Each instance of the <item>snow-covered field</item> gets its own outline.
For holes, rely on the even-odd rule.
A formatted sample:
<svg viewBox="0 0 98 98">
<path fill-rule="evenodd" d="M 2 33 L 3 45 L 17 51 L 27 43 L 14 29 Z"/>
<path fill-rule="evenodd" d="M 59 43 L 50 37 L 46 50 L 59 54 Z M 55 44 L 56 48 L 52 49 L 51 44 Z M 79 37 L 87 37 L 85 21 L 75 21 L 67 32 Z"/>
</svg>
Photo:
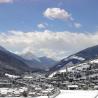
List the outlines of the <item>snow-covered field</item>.
<svg viewBox="0 0 98 98">
<path fill-rule="evenodd" d="M 55 98 L 95 98 L 96 95 L 98 95 L 98 91 L 97 90 L 95 91 L 84 91 L 80 90 L 79 92 L 79 90 L 73 91 L 66 90 L 62 90 L 60 95 L 59 95 Z M 98 97 L 97 96 L 97 98 L 98 98 Z"/>
<path fill-rule="evenodd" d="M 98 91 L 97 90 L 95 91 L 87 91 L 79 90 L 81 91 L 77 90 L 73 91 L 67 90 L 61 90 L 61 94 L 60 94 L 55 98 L 96 98 L 94 97 L 98 98 L 98 97 L 95 96 L 98 95 Z M 49 97 L 45 97 L 41 96 L 43 97 L 36 97 L 39 98 L 47 98 Z"/>
<path fill-rule="evenodd" d="M 76 90 L 72 91 L 68 90 L 61 90 L 61 94 L 56 97 L 57 98 L 98 98 L 98 97 L 95 96 L 98 95 L 98 91 L 96 90 L 91 91 L 90 89 L 90 91 Z M 46 96 L 41 96 L 39 97 L 33 97 L 36 98 L 49 98 Z M 6 98 L 13 98 L 11 97 L 5 97 Z M 19 98 L 19 97 L 12 97 L 14 98 Z M 29 98 L 34 98 L 32 97 L 26 97 Z M 1 98 L 5 98 L 3 97 L 1 97 Z M 22 98 L 23 98 L 25 97 L 20 97 Z"/>
</svg>

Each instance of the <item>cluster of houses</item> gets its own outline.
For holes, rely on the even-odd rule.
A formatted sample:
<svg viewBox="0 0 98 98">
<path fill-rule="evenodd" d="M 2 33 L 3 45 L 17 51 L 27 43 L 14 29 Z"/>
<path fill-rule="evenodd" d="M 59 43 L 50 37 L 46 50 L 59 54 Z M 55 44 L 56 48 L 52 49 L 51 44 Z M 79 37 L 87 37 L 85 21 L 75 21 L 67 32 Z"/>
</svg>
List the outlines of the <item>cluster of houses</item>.
<svg viewBox="0 0 98 98">
<path fill-rule="evenodd" d="M 98 64 L 94 63 L 93 64 L 89 63 L 91 64 L 88 63 L 89 66 L 88 67 L 80 68 L 80 69 L 77 67 L 73 67 L 73 68 L 72 70 L 68 72 L 68 70 L 65 72 L 59 72 L 53 76 L 53 77 L 48 80 L 49 83 L 55 86 L 61 88 L 59 89 L 70 90 L 68 89 L 72 90 L 76 89 L 77 90 L 81 89 L 82 90 L 98 90 Z"/>
<path fill-rule="evenodd" d="M 31 74 L 33 73 L 26 73 L 21 76 L 19 77 L 8 77 L 11 75 L 8 75 L 4 77 L 0 77 L 0 97 L 5 97 L 3 96 L 12 97 L 16 97 L 25 96 L 23 97 L 30 96 L 34 97 L 43 96 L 48 96 L 49 98 L 53 98 L 50 96 L 55 96 L 60 93 L 60 90 L 52 85 L 53 84 L 49 84 L 48 85 L 47 80 L 44 74 L 40 75 L 42 74 L 35 73 Z"/>
<path fill-rule="evenodd" d="M 89 65 L 88 67 L 80 68 L 79 67 L 81 66 L 75 67 L 73 67 L 71 71 L 62 72 L 58 72 L 52 77 L 46 77 L 46 75 L 45 74 L 37 73 L 26 73 L 20 76 L 16 76 L 7 74 L 4 75 L 6 76 L 0 76 L 0 97 L 7 96 L 13 97 L 28 96 L 36 97 L 41 96 L 48 96 L 49 98 L 53 98 L 59 94 L 60 93 L 60 89 L 67 90 L 80 90 L 78 89 L 85 90 L 98 90 L 98 64 L 94 64 L 96 63 L 92 64 L 87 64 Z"/>
</svg>

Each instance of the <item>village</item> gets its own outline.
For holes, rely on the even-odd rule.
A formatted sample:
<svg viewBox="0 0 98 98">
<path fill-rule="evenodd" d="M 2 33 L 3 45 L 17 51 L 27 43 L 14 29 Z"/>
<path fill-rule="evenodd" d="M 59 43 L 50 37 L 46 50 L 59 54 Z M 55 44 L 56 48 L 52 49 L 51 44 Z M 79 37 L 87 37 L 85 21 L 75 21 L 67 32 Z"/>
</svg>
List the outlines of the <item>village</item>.
<svg viewBox="0 0 98 98">
<path fill-rule="evenodd" d="M 31 74 L 33 73 L 25 73 L 24 75 L 20 76 L 15 76 L 7 74 L 6 73 L 5 77 L 0 77 L 0 97 L 22 97 L 20 96 L 26 97 L 30 96 L 33 97 L 44 96 L 48 96 L 50 98 L 54 98 L 54 96 L 57 96 L 60 92 L 60 90 L 56 87 L 55 87 L 52 85 L 47 83 L 47 80 L 44 75 L 42 75 L 35 73 Z"/>
<path fill-rule="evenodd" d="M 36 98 L 34 97 L 43 96 L 48 96 L 48 98 L 54 98 L 60 94 L 61 92 L 61 90 L 98 90 L 98 77 L 97 72 L 98 74 L 98 68 L 97 66 L 98 64 L 94 63 L 92 64 L 88 62 L 88 63 L 85 63 L 86 66 L 82 68 L 81 67 L 80 65 L 76 67 L 72 67 L 70 72 L 68 68 L 66 68 L 66 72 L 59 72 L 59 71 L 54 75 L 51 77 L 45 75 L 47 74 L 41 73 L 33 73 L 27 72 L 23 74 L 20 76 L 15 75 L 11 75 L 7 73 L 6 72 L 4 76 L 0 75 L 0 97 L 19 97 L 23 96 L 26 97 L 30 96 Z M 88 66 L 86 65 L 88 64 Z"/>
<path fill-rule="evenodd" d="M 68 90 L 98 90 L 98 73 L 97 75 L 98 71 L 98 63 L 92 63 L 86 62 L 88 63 L 84 63 L 75 67 L 72 67 L 70 72 L 69 70 L 68 72 L 68 68 L 66 68 L 66 72 L 60 72 L 58 71 L 50 80 L 50 81 L 48 80 L 49 83 L 55 86 L 61 88 L 59 89 Z M 83 68 L 80 67 L 82 66 Z"/>
</svg>

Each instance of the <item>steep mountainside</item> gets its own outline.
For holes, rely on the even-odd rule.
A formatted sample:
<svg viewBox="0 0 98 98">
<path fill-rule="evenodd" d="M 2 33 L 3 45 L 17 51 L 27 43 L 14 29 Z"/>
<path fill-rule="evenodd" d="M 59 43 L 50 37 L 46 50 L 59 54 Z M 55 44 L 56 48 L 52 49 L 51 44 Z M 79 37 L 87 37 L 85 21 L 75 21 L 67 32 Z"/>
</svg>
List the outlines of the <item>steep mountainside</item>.
<svg viewBox="0 0 98 98">
<path fill-rule="evenodd" d="M 30 71 L 35 72 L 44 72 L 49 70 L 53 63 L 54 66 L 55 60 L 54 63 L 51 59 L 43 57 L 42 58 L 38 58 L 30 53 L 29 54 L 24 56 L 24 57 L 19 56 L 11 52 L 10 52 L 4 48 L 0 46 L 0 73 L 4 73 L 15 74 L 19 74 Z M 51 65 L 48 65 L 49 64 Z"/>
<path fill-rule="evenodd" d="M 8 51 L 2 47 L 0 47 L 0 70 L 1 74 L 3 72 L 11 73 L 20 74 L 26 71 L 30 71 L 30 69 L 26 63 L 24 62 L 24 58 L 23 60 L 20 56 L 18 56 L 15 54 Z"/>
<path fill-rule="evenodd" d="M 68 57 L 63 59 L 52 68 L 51 67 L 51 71 L 53 71 L 58 70 L 62 68 L 62 69 L 67 66 L 70 67 L 70 66 L 74 66 L 74 65 L 82 63 L 86 61 L 94 59 L 98 57 L 98 45 L 92 47 L 90 47 L 79 52 Z"/>
</svg>

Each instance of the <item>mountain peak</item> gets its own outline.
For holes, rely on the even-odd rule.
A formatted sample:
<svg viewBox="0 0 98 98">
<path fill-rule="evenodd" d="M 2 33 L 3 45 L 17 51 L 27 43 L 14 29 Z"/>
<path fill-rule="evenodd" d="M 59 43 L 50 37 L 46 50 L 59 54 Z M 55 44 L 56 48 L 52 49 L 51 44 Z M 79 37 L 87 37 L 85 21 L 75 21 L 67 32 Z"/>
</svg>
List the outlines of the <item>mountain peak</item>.
<svg viewBox="0 0 98 98">
<path fill-rule="evenodd" d="M 29 51 L 21 55 L 24 59 L 29 60 L 35 60 L 39 62 L 40 62 L 40 58 L 39 60 L 38 57 L 33 54 L 33 53 Z"/>
</svg>

